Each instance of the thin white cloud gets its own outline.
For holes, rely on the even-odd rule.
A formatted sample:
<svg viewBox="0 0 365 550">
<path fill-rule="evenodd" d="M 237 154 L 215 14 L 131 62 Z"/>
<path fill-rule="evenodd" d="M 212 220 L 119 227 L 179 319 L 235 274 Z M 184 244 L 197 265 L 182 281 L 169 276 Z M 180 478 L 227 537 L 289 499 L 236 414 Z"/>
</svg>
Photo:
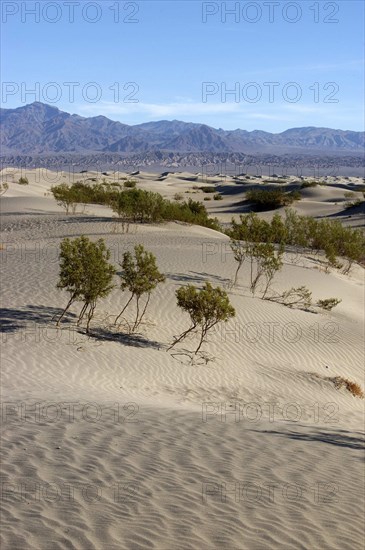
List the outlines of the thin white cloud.
<svg viewBox="0 0 365 550">
<path fill-rule="evenodd" d="M 114 115 L 122 115 L 143 114 L 150 118 L 159 117 L 171 117 L 220 114 L 225 113 L 238 113 L 242 110 L 239 103 L 204 103 L 200 102 L 196 103 L 192 102 L 182 103 L 176 102 L 163 104 L 147 103 L 142 102 L 132 103 L 126 103 L 101 102 L 94 104 L 82 104 L 79 109 L 83 114 L 103 114 L 107 116 Z"/>
</svg>

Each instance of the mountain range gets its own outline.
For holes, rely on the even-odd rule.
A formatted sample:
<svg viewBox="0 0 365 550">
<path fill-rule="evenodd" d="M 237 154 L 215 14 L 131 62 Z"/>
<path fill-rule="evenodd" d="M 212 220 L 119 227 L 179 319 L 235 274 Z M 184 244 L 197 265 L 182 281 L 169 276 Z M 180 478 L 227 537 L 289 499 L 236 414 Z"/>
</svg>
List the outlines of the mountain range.
<svg viewBox="0 0 365 550">
<path fill-rule="evenodd" d="M 111 120 L 104 116 L 84 117 L 62 111 L 55 107 L 38 102 L 12 109 L 0 109 L 1 124 L 0 137 L 1 154 L 35 154 L 44 155 L 62 153 L 117 153 L 125 155 L 154 151 L 173 152 L 198 152 L 221 153 L 225 152 L 270 153 L 282 154 L 289 153 L 321 152 L 326 153 L 362 153 L 365 143 L 365 132 L 348 131 L 313 127 L 293 128 L 277 134 L 257 130 L 249 131 L 238 129 L 231 131 L 214 128 L 204 124 L 183 122 L 179 120 L 150 122 L 134 125 L 129 125 Z"/>
</svg>

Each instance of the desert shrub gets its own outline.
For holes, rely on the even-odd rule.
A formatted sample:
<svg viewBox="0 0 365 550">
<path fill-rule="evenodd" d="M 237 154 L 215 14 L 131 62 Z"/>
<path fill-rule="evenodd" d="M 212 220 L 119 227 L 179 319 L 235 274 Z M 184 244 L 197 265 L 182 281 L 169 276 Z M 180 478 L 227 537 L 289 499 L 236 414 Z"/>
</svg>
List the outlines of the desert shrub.
<svg viewBox="0 0 365 550">
<path fill-rule="evenodd" d="M 27 177 L 23 177 L 23 176 L 19 178 L 18 183 L 18 184 L 23 185 L 28 185 L 29 183 L 29 181 Z"/>
<path fill-rule="evenodd" d="M 182 193 L 176 193 L 174 196 L 174 200 L 177 201 L 179 201 L 183 199 L 183 197 Z"/>
<path fill-rule="evenodd" d="M 335 307 L 342 301 L 341 299 L 333 298 L 329 298 L 327 299 L 322 299 L 318 300 L 316 305 L 320 308 L 325 310 L 330 311 Z"/>
<path fill-rule="evenodd" d="M 272 240 L 271 235 L 271 228 L 269 223 L 259 218 L 256 213 L 251 212 L 247 215 L 241 215 L 239 224 L 232 218 L 231 227 L 225 232 L 230 238 L 230 244 L 234 257 L 238 264 L 235 274 L 233 284 L 237 284 L 238 273 L 246 257 L 250 259 L 251 286 L 254 279 L 253 271 L 255 259 L 255 253 L 258 253 L 257 245 L 261 243 L 268 243 Z M 257 282 L 260 278 L 259 275 Z"/>
<path fill-rule="evenodd" d="M 66 184 L 67 183 L 63 183 L 56 186 L 51 186 L 51 192 L 58 205 L 65 209 L 67 215 L 71 207 L 74 212 L 76 208 L 75 196 L 72 194 L 71 187 Z"/>
<path fill-rule="evenodd" d="M 237 266 L 233 282 L 234 287 L 237 283 L 239 270 L 240 270 L 245 260 L 247 254 L 247 250 L 246 243 L 232 239 L 230 241 L 230 246 L 233 253 L 234 258 L 238 265 Z"/>
<path fill-rule="evenodd" d="M 248 249 L 248 253 L 251 259 L 251 281 L 250 290 L 254 295 L 256 288 L 263 275 L 266 279 L 262 299 L 265 299 L 268 290 L 277 271 L 281 270 L 282 264 L 282 249 L 276 252 L 273 244 L 269 243 L 256 243 Z M 255 260 L 255 272 L 253 269 L 253 260 Z"/>
<path fill-rule="evenodd" d="M 284 190 L 275 188 L 269 188 L 265 189 L 261 189 L 251 190 L 246 193 L 246 199 L 254 205 L 257 210 L 273 209 L 292 204 L 296 200 L 300 200 L 301 196 L 298 191 L 286 192 Z"/>
<path fill-rule="evenodd" d="M 355 193 L 351 191 L 348 191 L 344 193 L 344 197 L 347 199 L 349 199 L 355 197 Z"/>
<path fill-rule="evenodd" d="M 125 221 L 128 220 L 141 223 L 148 222 L 155 222 L 163 219 L 162 213 L 164 204 L 164 199 L 160 194 L 139 189 L 129 189 L 110 196 L 110 205 L 113 211 L 117 214 L 119 218 Z"/>
<path fill-rule="evenodd" d="M 94 243 L 84 236 L 71 240 L 67 237 L 61 242 L 60 249 L 60 272 L 57 288 L 64 289 L 70 294 L 70 299 L 62 313 L 58 319 L 57 324 L 58 325 L 69 308 L 75 301 L 83 301 L 83 306 L 79 315 L 78 324 L 80 324 L 85 314 L 88 313 L 87 318 L 86 332 L 88 333 L 91 320 L 93 316 L 98 299 L 102 298 L 108 295 L 113 287 L 112 280 L 115 273 L 115 269 L 108 261 L 110 257 L 110 251 L 106 248 L 104 240 L 100 239 Z"/>
<path fill-rule="evenodd" d="M 172 348 L 179 342 L 186 338 L 188 334 L 198 329 L 200 332 L 200 338 L 198 346 L 194 353 L 197 354 L 208 332 L 216 325 L 221 322 L 226 322 L 231 318 L 235 316 L 235 311 L 230 302 L 227 293 L 219 287 L 213 288 L 209 282 L 206 282 L 203 288 L 199 290 L 194 285 L 188 285 L 184 287 L 180 287 L 176 292 L 177 302 L 178 306 L 190 315 L 191 326 L 178 337 L 168 349 Z"/>
<path fill-rule="evenodd" d="M 246 240 L 252 242 L 272 242 L 281 245 L 297 247 L 299 250 L 307 248 L 315 252 L 324 251 L 328 265 L 339 268 L 344 266 L 338 260 L 342 257 L 348 261 L 344 268 L 344 273 L 348 273 L 354 262 L 363 263 L 365 259 L 365 236 L 362 230 L 343 226 L 340 221 L 323 219 L 319 220 L 309 217 L 298 215 L 294 210 L 287 208 L 283 219 L 277 212 L 273 217 L 271 223 L 259 219 L 255 213 L 243 216 L 241 214 L 239 223 L 232 219 L 231 228 L 225 233 L 235 240 Z"/>
<path fill-rule="evenodd" d="M 2 195 L 8 190 L 9 186 L 7 182 L 4 182 L 0 184 L 0 196 Z"/>
<path fill-rule="evenodd" d="M 173 202 L 163 198 L 160 194 L 138 189 L 132 189 L 115 194 L 111 196 L 110 205 L 113 211 L 123 220 L 128 220 L 141 223 L 146 222 L 173 221 L 178 221 L 206 226 L 217 230 L 221 229 L 218 220 L 214 219 L 208 217 L 205 207 L 201 202 L 190 199 L 181 203 Z"/>
<path fill-rule="evenodd" d="M 204 192 L 205 193 L 215 193 L 216 189 L 214 186 L 204 186 L 200 187 L 200 190 Z"/>
<path fill-rule="evenodd" d="M 221 200 L 223 199 L 222 195 L 221 195 L 218 193 L 216 193 L 213 198 L 215 200 Z"/>
<path fill-rule="evenodd" d="M 256 213 L 252 212 L 246 215 L 240 215 L 238 224 L 234 218 L 231 222 L 231 228 L 226 231 L 227 235 L 234 240 L 256 242 L 256 243 L 263 242 L 270 242 L 271 238 L 271 231 L 270 224 L 264 220 L 260 219 Z"/>
<path fill-rule="evenodd" d="M 270 225 L 270 229 L 267 229 L 267 232 L 270 236 L 270 241 L 277 243 L 284 246 L 288 243 L 289 239 L 289 234 L 288 229 L 285 224 L 281 216 L 277 213 L 275 213 L 271 221 Z"/>
<path fill-rule="evenodd" d="M 202 200 L 206 201 L 210 201 L 211 199 L 211 197 L 206 197 Z"/>
<path fill-rule="evenodd" d="M 134 180 L 125 180 L 123 185 L 124 185 L 125 188 L 134 188 L 136 187 L 136 183 L 138 183 Z"/>
<path fill-rule="evenodd" d="M 336 306 L 341 302 L 341 299 L 334 298 L 322 299 L 318 300 L 314 305 L 312 302 L 312 292 L 305 286 L 294 288 L 292 288 L 282 293 L 271 296 L 268 300 L 276 302 L 291 308 L 295 307 L 307 311 L 311 310 L 312 305 L 328 311 L 332 310 Z"/>
<path fill-rule="evenodd" d="M 344 387 L 355 397 L 357 397 L 363 399 L 364 397 L 364 393 L 361 387 L 358 383 L 350 381 L 350 380 L 341 376 L 337 376 L 335 377 L 331 377 L 327 379 L 333 382 L 336 388 L 336 389 L 340 389 Z"/>
<path fill-rule="evenodd" d="M 361 205 L 363 201 L 359 198 L 353 201 L 349 201 L 345 203 L 345 208 L 348 209 L 359 206 Z"/>
<path fill-rule="evenodd" d="M 304 286 L 299 287 L 295 288 L 294 287 L 286 291 L 281 294 L 267 298 L 271 301 L 277 302 L 282 304 L 290 308 L 295 307 L 299 309 L 309 310 L 312 304 L 312 292 Z"/>
<path fill-rule="evenodd" d="M 165 276 L 160 273 L 156 264 L 156 257 L 151 253 L 145 250 L 142 244 L 134 246 L 134 256 L 129 252 L 124 253 L 123 260 L 120 264 L 123 270 L 120 276 L 121 280 L 121 289 L 130 291 L 131 295 L 127 303 L 115 320 L 116 323 L 134 298 L 136 299 L 136 315 L 134 323 L 131 330 L 133 332 L 140 324 L 148 306 L 151 294 L 158 284 L 165 281 Z M 139 307 L 141 298 L 143 294 L 147 294 L 146 302 L 141 314 Z"/>
</svg>

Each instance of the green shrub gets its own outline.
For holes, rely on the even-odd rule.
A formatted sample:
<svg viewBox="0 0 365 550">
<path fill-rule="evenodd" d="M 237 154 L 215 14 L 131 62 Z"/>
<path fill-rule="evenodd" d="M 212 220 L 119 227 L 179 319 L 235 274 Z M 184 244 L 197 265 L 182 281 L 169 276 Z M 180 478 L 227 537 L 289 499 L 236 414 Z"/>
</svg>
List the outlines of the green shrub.
<svg viewBox="0 0 365 550">
<path fill-rule="evenodd" d="M 231 228 L 225 232 L 231 238 L 238 241 L 244 241 L 268 243 L 277 243 L 282 246 L 294 246 L 300 249 L 308 248 L 314 252 L 323 251 L 330 266 L 337 267 L 342 267 L 338 258 L 344 258 L 348 261 L 343 273 L 348 273 L 354 262 L 365 263 L 365 236 L 362 230 L 343 226 L 340 221 L 324 219 L 316 220 L 314 218 L 298 215 L 294 210 L 286 208 L 284 219 L 277 212 L 273 217 L 271 223 L 259 219 L 256 213 L 240 216 L 240 224 L 233 220 Z"/>
<path fill-rule="evenodd" d="M 213 198 L 215 200 L 223 200 L 222 194 L 221 196 L 219 193 L 216 193 Z"/>
<path fill-rule="evenodd" d="M 121 280 L 121 289 L 130 291 L 131 296 L 127 303 L 115 320 L 115 324 L 131 302 L 133 298 L 136 298 L 136 315 L 134 323 L 131 330 L 133 332 L 140 324 L 148 306 L 151 294 L 158 284 L 165 281 L 165 276 L 160 273 L 156 264 L 156 257 L 151 253 L 145 250 L 142 244 L 134 246 L 134 258 L 130 252 L 124 253 L 121 265 L 123 271 L 120 276 Z M 139 308 L 140 299 L 143 294 L 147 294 L 147 300 L 141 314 Z"/>
<path fill-rule="evenodd" d="M 201 290 L 192 285 L 188 285 L 184 287 L 180 287 L 176 292 L 177 302 L 178 306 L 190 315 L 191 326 L 178 337 L 168 349 L 170 349 L 185 338 L 190 333 L 194 331 L 199 327 L 200 333 L 200 339 L 199 344 L 194 354 L 197 354 L 206 336 L 207 332 L 220 322 L 226 322 L 231 318 L 235 316 L 235 311 L 230 302 L 227 293 L 219 287 L 215 288 L 207 281 Z"/>
<path fill-rule="evenodd" d="M 23 176 L 19 178 L 18 183 L 18 184 L 23 185 L 28 185 L 29 183 L 29 181 L 27 177 L 23 177 Z"/>
<path fill-rule="evenodd" d="M 363 201 L 359 198 L 353 201 L 350 201 L 345 203 L 345 208 L 348 209 L 359 206 L 361 205 Z"/>
<path fill-rule="evenodd" d="M 301 196 L 298 191 L 286 192 L 280 189 L 274 188 L 269 189 L 262 190 L 264 189 L 251 190 L 246 193 L 246 198 L 249 202 L 253 203 L 257 210 L 266 210 L 278 208 L 283 206 L 287 206 L 291 204 L 296 200 L 300 200 Z"/>
<path fill-rule="evenodd" d="M 199 189 L 205 193 L 215 193 L 216 189 L 214 186 L 203 186 L 199 188 Z"/>
<path fill-rule="evenodd" d="M 60 277 L 57 287 L 66 290 L 70 295 L 69 301 L 57 322 L 57 326 L 73 302 L 82 300 L 83 304 L 78 321 L 79 325 L 85 314 L 88 313 L 87 319 L 86 332 L 89 333 L 89 326 L 96 307 L 97 300 L 108 295 L 113 287 L 112 280 L 115 273 L 115 268 L 108 261 L 110 257 L 110 251 L 105 247 L 105 242 L 101 239 L 94 243 L 84 236 L 71 240 L 67 237 L 61 242 L 60 263 Z"/>
<path fill-rule="evenodd" d="M 211 197 L 206 197 L 202 200 L 206 201 L 210 201 L 211 199 Z"/>
<path fill-rule="evenodd" d="M 135 188 L 137 183 L 135 180 L 128 180 L 124 181 L 124 184 L 123 184 L 125 188 Z"/>
<path fill-rule="evenodd" d="M 178 221 L 205 226 L 220 231 L 221 229 L 219 222 L 215 219 L 209 218 L 205 207 L 201 202 L 192 200 L 190 197 L 187 202 L 173 202 L 163 198 L 159 193 L 137 189 L 131 189 L 114 194 L 110 198 L 110 206 L 120 219 L 126 221 L 128 220 L 141 223 L 145 222 Z"/>
</svg>

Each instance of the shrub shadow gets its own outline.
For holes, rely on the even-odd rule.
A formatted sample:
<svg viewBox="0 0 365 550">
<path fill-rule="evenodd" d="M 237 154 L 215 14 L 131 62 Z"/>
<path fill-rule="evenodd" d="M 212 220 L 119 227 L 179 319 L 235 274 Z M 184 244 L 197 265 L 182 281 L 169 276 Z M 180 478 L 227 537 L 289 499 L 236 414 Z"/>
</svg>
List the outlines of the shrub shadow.
<svg viewBox="0 0 365 550">
<path fill-rule="evenodd" d="M 195 283 L 210 282 L 214 281 L 216 283 L 226 284 L 231 282 L 229 278 L 222 277 L 205 272 L 201 273 L 190 271 L 189 274 L 183 273 L 165 273 L 166 279 L 179 282 Z"/>
<path fill-rule="evenodd" d="M 159 342 L 151 340 L 142 335 L 137 333 L 133 334 L 130 334 L 118 332 L 114 332 L 105 328 L 93 327 L 90 331 L 88 335 L 90 338 L 95 339 L 101 341 L 108 341 L 120 343 L 127 346 L 133 347 L 144 348 L 160 349 L 164 346 Z M 81 329 L 79 332 L 85 334 Z"/>
<path fill-rule="evenodd" d="M 345 430 L 339 430 L 336 432 L 327 432 L 321 431 L 309 433 L 302 433 L 298 431 L 287 431 L 265 430 L 265 433 L 269 433 L 278 436 L 296 440 L 325 443 L 336 446 L 349 448 L 359 450 L 365 450 L 365 443 L 361 433 L 359 433 L 359 437 L 355 437 Z M 261 434 L 263 432 L 259 430 L 252 430 Z"/>
<path fill-rule="evenodd" d="M 29 323 L 43 324 L 44 325 L 54 321 L 56 317 L 60 316 L 64 308 L 57 308 L 40 305 L 41 306 L 27 305 L 23 309 L 1 308 L 0 311 L 0 332 L 7 333 L 14 332 L 26 328 L 26 324 Z M 73 313 L 67 312 L 64 318 L 66 320 L 71 320 L 77 316 Z"/>
</svg>

